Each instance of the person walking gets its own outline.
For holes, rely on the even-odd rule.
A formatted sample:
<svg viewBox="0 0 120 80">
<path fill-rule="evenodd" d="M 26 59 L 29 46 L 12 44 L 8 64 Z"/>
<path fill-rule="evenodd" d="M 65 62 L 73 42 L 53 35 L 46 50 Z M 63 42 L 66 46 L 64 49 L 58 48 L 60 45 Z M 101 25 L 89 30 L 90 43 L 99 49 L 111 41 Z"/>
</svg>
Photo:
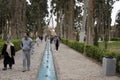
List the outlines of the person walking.
<svg viewBox="0 0 120 80">
<path fill-rule="evenodd" d="M 54 37 L 55 47 L 56 51 L 58 51 L 59 45 L 59 37 L 57 36 Z"/>
<path fill-rule="evenodd" d="M 15 48 L 13 43 L 11 42 L 9 41 L 11 40 L 7 40 L 2 49 L 2 55 L 4 60 L 3 61 L 4 66 L 3 70 L 7 70 L 7 64 L 9 64 L 9 68 L 12 69 L 12 65 L 15 64 L 14 58 L 15 54 Z"/>
<path fill-rule="evenodd" d="M 38 36 L 36 39 L 36 42 L 38 48 L 40 44 L 40 40 Z"/>
<path fill-rule="evenodd" d="M 23 72 L 27 71 L 25 70 L 30 71 L 30 59 L 32 46 L 32 40 L 29 36 L 29 33 L 25 33 L 24 38 L 22 38 L 21 45 L 21 46 L 23 53 Z"/>
<path fill-rule="evenodd" d="M 42 43 L 43 37 L 44 36 L 39 36 L 39 38 L 41 41 Z"/>
</svg>

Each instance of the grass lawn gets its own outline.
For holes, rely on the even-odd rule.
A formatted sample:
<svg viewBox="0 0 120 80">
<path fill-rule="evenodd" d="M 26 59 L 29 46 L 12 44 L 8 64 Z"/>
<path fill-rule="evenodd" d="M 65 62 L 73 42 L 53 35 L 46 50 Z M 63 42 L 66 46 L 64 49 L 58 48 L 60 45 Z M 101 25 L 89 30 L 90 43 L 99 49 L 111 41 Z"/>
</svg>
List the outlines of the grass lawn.
<svg viewBox="0 0 120 80">
<path fill-rule="evenodd" d="M 120 53 L 120 41 L 110 41 L 108 44 L 108 50 L 114 52 Z M 104 43 L 102 42 L 100 42 L 99 45 L 101 48 L 104 48 Z"/>
</svg>

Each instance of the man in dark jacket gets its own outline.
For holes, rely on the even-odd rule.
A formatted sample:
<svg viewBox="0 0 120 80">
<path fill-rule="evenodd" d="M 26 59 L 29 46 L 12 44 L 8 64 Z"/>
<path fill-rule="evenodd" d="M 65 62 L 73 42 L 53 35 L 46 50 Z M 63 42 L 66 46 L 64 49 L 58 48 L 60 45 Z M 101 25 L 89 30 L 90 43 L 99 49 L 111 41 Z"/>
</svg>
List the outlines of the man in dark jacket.
<svg viewBox="0 0 120 80">
<path fill-rule="evenodd" d="M 14 58 L 15 54 L 15 49 L 13 44 L 8 40 L 7 40 L 3 47 L 2 52 L 2 53 L 4 60 L 3 62 L 4 66 L 3 70 L 7 70 L 7 64 L 9 64 L 10 69 L 12 69 L 12 65 L 15 64 Z"/>
</svg>

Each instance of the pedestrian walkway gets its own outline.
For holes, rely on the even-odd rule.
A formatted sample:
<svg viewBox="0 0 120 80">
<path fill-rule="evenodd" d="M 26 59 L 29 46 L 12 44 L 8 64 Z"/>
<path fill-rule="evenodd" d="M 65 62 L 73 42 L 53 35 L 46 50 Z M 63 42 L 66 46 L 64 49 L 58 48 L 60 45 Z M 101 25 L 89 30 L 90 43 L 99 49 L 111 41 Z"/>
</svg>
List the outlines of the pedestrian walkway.
<svg viewBox="0 0 120 80">
<path fill-rule="evenodd" d="M 57 73 L 57 80 L 120 80 L 120 77 L 114 76 L 110 76 L 108 77 L 103 75 L 102 72 L 102 68 L 101 66 L 97 64 L 93 61 L 82 55 L 76 51 L 62 44 L 60 44 L 60 47 L 58 52 L 55 51 L 54 43 L 53 45 L 52 43 L 52 48 L 54 59 L 54 61 Z M 38 72 L 40 68 L 40 63 L 42 59 L 42 57 L 45 47 L 45 42 L 43 41 L 40 45 L 39 47 L 35 46 L 35 51 L 33 55 L 31 57 L 31 70 L 26 72 L 22 72 L 23 67 L 22 66 L 22 52 L 21 50 L 16 53 L 15 60 L 16 61 L 14 66 L 12 70 L 8 69 L 9 70 L 5 71 L 2 70 L 3 66 L 2 59 L 0 62 L 0 80 L 37 80 L 38 74 Z"/>
<path fill-rule="evenodd" d="M 35 52 L 34 52 L 32 56 L 31 54 L 31 70 L 26 72 L 22 72 L 23 68 L 22 63 L 23 59 L 22 61 L 22 51 L 21 50 L 16 53 L 15 60 L 15 65 L 13 65 L 13 69 L 11 70 L 9 69 L 5 71 L 2 70 L 3 66 L 3 60 L 0 61 L 0 80 L 37 80 L 37 76 L 41 60 L 43 51 L 44 51 L 45 46 L 45 42 L 43 40 L 42 44 L 41 42 L 39 47 L 35 46 Z"/>
<path fill-rule="evenodd" d="M 84 56 L 76 51 L 75 51 L 72 49 L 62 44 L 60 44 L 60 47 L 58 52 L 57 53 L 54 49 L 54 45 L 52 45 L 53 49 L 54 56 L 55 60 L 55 64 L 57 69 L 58 76 L 58 80 L 120 80 L 120 77 L 114 76 L 110 76 L 108 77 L 103 75 L 102 70 L 102 66 L 99 65 L 93 61 Z"/>
</svg>

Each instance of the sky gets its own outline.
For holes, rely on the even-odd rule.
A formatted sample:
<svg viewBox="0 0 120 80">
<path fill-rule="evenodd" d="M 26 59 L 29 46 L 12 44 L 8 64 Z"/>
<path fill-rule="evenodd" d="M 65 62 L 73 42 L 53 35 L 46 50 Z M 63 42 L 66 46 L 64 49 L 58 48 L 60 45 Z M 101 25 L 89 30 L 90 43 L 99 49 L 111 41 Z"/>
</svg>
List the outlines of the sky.
<svg viewBox="0 0 120 80">
<path fill-rule="evenodd" d="M 118 13 L 118 10 L 120 10 L 120 1 L 118 1 L 114 3 L 112 12 L 111 16 L 112 20 L 111 25 L 114 25 L 115 21 L 116 14 Z"/>
<path fill-rule="evenodd" d="M 26 1 L 30 4 L 30 2 L 31 1 L 27 0 Z"/>
<path fill-rule="evenodd" d="M 49 0 L 47 4 L 48 4 L 49 17 L 47 17 L 46 20 L 49 21 L 47 19 L 50 19 L 49 27 L 53 27 L 51 26 L 55 27 L 56 25 L 56 21 L 55 20 L 56 16 L 52 15 L 54 16 L 51 18 L 50 17 L 51 16 L 50 11 L 51 8 L 50 5 L 51 0 Z M 30 1 L 29 0 L 25 0 L 29 3 L 27 4 L 30 4 Z"/>
<path fill-rule="evenodd" d="M 49 14 L 48 20 L 49 18 L 50 20 L 49 27 L 53 28 L 56 27 L 57 22 L 55 20 L 56 18 L 57 17 L 50 13 L 51 7 L 50 8 L 51 3 L 50 5 L 51 0 L 49 0 L 47 4 L 48 4 L 48 8 Z M 52 17 L 50 16 L 52 15 Z M 50 18 L 50 17 L 51 17 L 52 18 Z"/>
<path fill-rule="evenodd" d="M 111 25 L 114 25 L 115 23 L 115 19 L 116 15 L 118 12 L 119 9 L 120 11 L 120 1 L 118 1 L 114 3 L 111 16 L 112 20 Z M 55 25 L 54 26 L 54 28 L 56 24 L 55 20 L 55 16 L 53 16 L 53 24 L 52 22 L 52 18 L 50 21 L 50 25 L 49 26 Z M 49 8 L 48 10 L 50 10 L 50 1 L 52 0 L 49 0 L 48 4 Z M 29 0 L 25 0 L 29 2 L 27 3 L 30 3 Z M 51 15 L 51 14 L 50 13 L 50 15 Z M 49 15 L 49 17 L 50 17 L 50 16 Z"/>
</svg>

